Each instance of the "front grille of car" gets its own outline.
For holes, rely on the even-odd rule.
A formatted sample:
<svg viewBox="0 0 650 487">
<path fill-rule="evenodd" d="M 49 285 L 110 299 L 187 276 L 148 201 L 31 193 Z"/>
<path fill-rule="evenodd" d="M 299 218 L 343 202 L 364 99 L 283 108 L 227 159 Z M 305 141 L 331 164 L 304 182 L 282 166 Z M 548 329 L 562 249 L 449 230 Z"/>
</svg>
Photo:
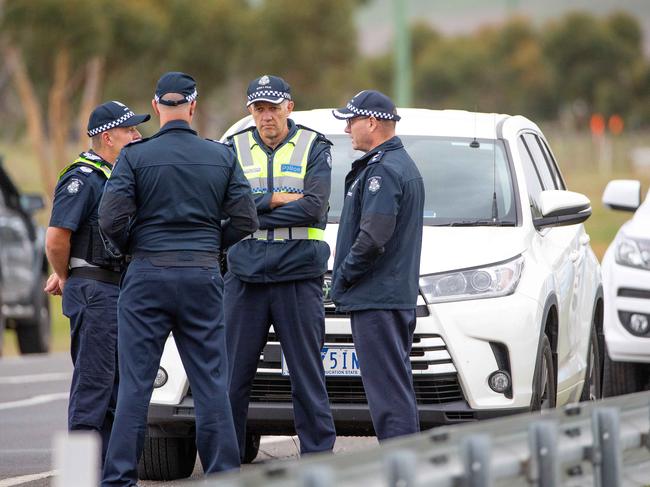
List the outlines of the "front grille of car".
<svg viewBox="0 0 650 487">
<path fill-rule="evenodd" d="M 410 355 L 416 396 L 418 404 L 441 404 L 465 399 L 457 377 L 456 369 L 443 340 L 439 335 L 429 334 L 415 334 Z M 281 348 L 275 333 L 271 332 L 258 364 L 258 370 L 252 386 L 251 402 L 291 402 L 291 386 L 289 377 L 281 375 Z M 361 379 L 361 377 L 325 377 L 330 403 L 362 404 L 367 402 Z M 326 345 L 353 345 L 350 334 L 326 334 Z"/>
<path fill-rule="evenodd" d="M 416 397 L 418 404 L 438 404 L 462 400 L 464 399 L 456 374 L 444 376 L 414 376 L 413 380 Z M 257 374 L 252 386 L 250 402 L 291 402 L 291 386 L 289 377 L 269 374 Z M 365 404 L 367 401 L 360 377 L 326 377 L 326 384 L 330 403 Z"/>
<path fill-rule="evenodd" d="M 432 334 L 415 334 L 410 356 L 413 375 L 426 374 L 455 374 L 456 370 L 451 357 L 442 338 L 438 335 Z M 277 340 L 275 333 L 270 332 L 267 343 L 263 350 L 258 363 L 258 373 L 281 373 L 281 349 L 280 344 Z M 325 342 L 332 345 L 346 345 L 353 347 L 351 334 L 327 334 Z"/>
</svg>

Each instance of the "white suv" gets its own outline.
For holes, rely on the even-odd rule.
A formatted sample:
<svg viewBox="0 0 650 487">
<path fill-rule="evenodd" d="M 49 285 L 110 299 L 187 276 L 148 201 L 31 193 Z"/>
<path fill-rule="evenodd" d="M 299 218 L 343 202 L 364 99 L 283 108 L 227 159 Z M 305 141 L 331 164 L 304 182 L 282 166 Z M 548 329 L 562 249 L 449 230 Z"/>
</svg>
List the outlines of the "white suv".
<svg viewBox="0 0 650 487">
<path fill-rule="evenodd" d="M 414 385 L 423 428 L 543 408 L 600 396 L 602 315 L 603 309 L 600 270 L 582 223 L 592 213 L 587 197 L 567 190 L 550 148 L 537 125 L 523 117 L 447 110 L 401 109 L 397 131 L 411 157 L 416 161 L 424 178 L 426 193 L 417 324 L 411 357 Z M 372 434 L 372 426 L 355 356 L 348 315 L 337 312 L 328 297 L 329 277 L 325 280 L 326 341 L 323 356 L 328 391 L 338 434 Z M 255 457 L 261 434 L 294 434 L 290 384 L 279 344 L 271 328 L 267 346 L 262 353 L 253 387 L 249 412 L 247 461 Z M 158 448 L 161 441 L 192 442 L 193 404 L 188 382 L 173 341 L 169 338 L 149 410 L 150 437 L 145 456 L 168 455 Z M 343 181 L 352 161 L 361 155 L 352 149 L 342 121 L 335 120 L 328 109 L 292 113 L 293 121 L 324 133 L 333 143 L 332 193 L 326 239 L 334 250 L 343 197 Z M 241 130 L 252 123 L 249 116 L 233 126 L 226 134 Z"/>
<path fill-rule="evenodd" d="M 647 196 L 645 202 L 641 204 L 641 185 L 639 181 L 631 180 L 614 180 L 609 183 L 603 194 L 603 203 L 612 209 L 635 212 L 633 217 L 620 228 L 614 240 L 607 250 L 603 259 L 603 284 L 605 297 L 604 330 L 607 354 L 604 372 L 604 395 L 609 396 L 636 392 L 650 389 L 650 200 Z"/>
</svg>

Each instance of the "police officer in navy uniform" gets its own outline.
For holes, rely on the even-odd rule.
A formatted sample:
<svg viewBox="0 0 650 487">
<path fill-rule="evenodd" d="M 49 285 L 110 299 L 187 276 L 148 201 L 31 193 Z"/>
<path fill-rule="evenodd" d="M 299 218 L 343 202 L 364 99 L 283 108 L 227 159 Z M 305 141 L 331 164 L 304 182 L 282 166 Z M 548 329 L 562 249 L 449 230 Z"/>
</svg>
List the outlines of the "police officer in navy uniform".
<svg viewBox="0 0 650 487">
<path fill-rule="evenodd" d="M 118 377 L 117 370 L 117 312 L 118 286 L 122 262 L 106 252 L 98 228 L 98 208 L 103 189 L 120 151 L 127 143 L 142 138 L 135 126 L 150 119 L 150 115 L 136 115 L 125 105 L 116 101 L 109 101 L 95 108 L 88 119 L 87 134 L 91 138 L 92 148 L 80 154 L 76 160 L 61 171 L 55 191 L 51 218 L 46 235 L 46 253 L 54 272 L 49 278 L 44 290 L 50 294 L 63 295 L 63 313 L 70 319 L 71 341 L 71 354 L 74 367 L 68 410 L 68 430 L 96 430 L 102 437 L 102 462 L 113 422 L 116 401 Z"/>
<path fill-rule="evenodd" d="M 332 450 L 335 440 L 335 431 L 326 389 L 321 354 L 324 338 L 323 278 L 326 271 L 330 250 L 324 238 L 331 184 L 331 167 L 330 142 L 322 135 L 308 128 L 296 124 L 289 118 L 294 106 L 289 85 L 280 77 L 265 75 L 251 81 L 247 91 L 247 106 L 256 125 L 234 135 L 229 140 L 250 183 L 257 208 L 260 230 L 230 248 L 228 252 L 229 271 L 225 280 L 225 311 L 231 372 L 230 395 L 242 460 L 245 454 L 246 424 L 250 393 L 260 354 L 265 346 L 271 324 L 280 342 L 289 372 L 292 390 L 295 426 L 300 442 L 301 454 Z"/>
<path fill-rule="evenodd" d="M 393 103 L 386 95 L 374 90 L 365 90 L 353 97 L 344 108 L 332 111 L 335 117 L 346 121 L 353 148 L 366 153 L 354 162 L 345 180 L 345 198 L 339 226 L 333 273 L 332 297 L 339 311 L 350 312 L 353 338 L 374 428 L 379 440 L 419 432 L 419 422 L 409 357 L 415 328 L 425 192 L 422 178 L 414 162 L 395 133 L 395 125 L 400 118 Z"/>
<path fill-rule="evenodd" d="M 238 468 L 240 462 L 227 388 L 228 372 L 222 304 L 223 283 L 218 264 L 220 248 L 256 231 L 258 224 L 250 187 L 233 154 L 225 145 L 200 138 L 190 126 L 196 107 L 197 90 L 194 78 L 179 71 L 163 74 L 158 82 L 152 107 L 160 119 L 161 130 L 151 137 L 129 145 L 120 154 L 116 170 L 107 184 L 99 211 L 100 228 L 114 250 L 132 256 L 122 283 L 118 308 L 118 342 L 120 378 L 117 410 L 104 468 L 102 486 L 131 486 L 137 483 L 137 467 L 145 436 L 148 406 L 165 341 L 172 332 L 191 386 L 196 415 L 196 444 L 205 474 Z M 228 232 L 222 232 L 221 220 L 230 220 Z"/>
</svg>

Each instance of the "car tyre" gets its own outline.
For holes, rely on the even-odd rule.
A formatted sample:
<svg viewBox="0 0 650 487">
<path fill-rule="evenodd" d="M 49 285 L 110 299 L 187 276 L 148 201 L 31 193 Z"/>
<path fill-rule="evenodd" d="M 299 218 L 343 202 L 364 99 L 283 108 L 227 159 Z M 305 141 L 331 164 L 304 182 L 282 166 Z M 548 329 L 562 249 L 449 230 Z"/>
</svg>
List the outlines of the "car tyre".
<svg viewBox="0 0 650 487">
<path fill-rule="evenodd" d="M 608 353 L 606 351 L 604 363 L 603 396 L 609 397 L 639 392 L 647 389 L 649 385 L 646 370 L 647 365 L 642 363 L 620 362 L 611 360 Z"/>
<path fill-rule="evenodd" d="M 143 452 L 138 467 L 139 479 L 164 481 L 190 477 L 193 471 L 196 461 L 197 451 L 194 437 L 181 438 L 171 437 L 150 437 L 146 434 Z"/>
<path fill-rule="evenodd" d="M 531 410 L 536 411 L 554 408 L 556 404 L 555 371 L 553 360 L 552 351 L 549 340 L 546 334 L 543 334 L 538 353 L 533 384 L 533 395 L 531 403 Z"/>
<path fill-rule="evenodd" d="M 261 437 L 259 434 L 247 433 L 246 436 L 246 442 L 244 455 L 242 463 L 249 464 L 253 462 L 257 456 L 259 452 L 260 443 Z"/>
<path fill-rule="evenodd" d="M 35 296 L 33 301 L 34 307 L 34 317 L 30 319 L 24 319 L 18 320 L 16 328 L 20 352 L 23 354 L 48 353 L 50 347 L 51 325 L 49 302 L 48 296 L 42 290 L 42 286 L 35 291 Z"/>
<path fill-rule="evenodd" d="M 599 343 L 597 334 L 596 327 L 592 325 L 587 360 L 587 371 L 580 400 L 582 402 L 596 400 L 602 398 L 602 363 L 600 350 L 598 344 Z"/>
</svg>

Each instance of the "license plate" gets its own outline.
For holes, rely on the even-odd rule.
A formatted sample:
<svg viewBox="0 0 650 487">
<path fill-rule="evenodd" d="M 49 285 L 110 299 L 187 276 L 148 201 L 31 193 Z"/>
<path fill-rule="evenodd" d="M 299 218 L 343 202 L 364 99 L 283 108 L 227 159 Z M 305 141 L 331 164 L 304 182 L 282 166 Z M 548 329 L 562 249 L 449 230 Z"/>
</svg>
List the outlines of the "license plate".
<svg viewBox="0 0 650 487">
<path fill-rule="evenodd" d="M 321 351 L 321 355 L 325 376 L 360 376 L 360 371 L 359 364 L 355 349 L 351 347 L 339 346 L 324 346 Z M 290 374 L 283 353 L 281 359 L 282 371 L 282 375 L 287 376 Z"/>
</svg>

